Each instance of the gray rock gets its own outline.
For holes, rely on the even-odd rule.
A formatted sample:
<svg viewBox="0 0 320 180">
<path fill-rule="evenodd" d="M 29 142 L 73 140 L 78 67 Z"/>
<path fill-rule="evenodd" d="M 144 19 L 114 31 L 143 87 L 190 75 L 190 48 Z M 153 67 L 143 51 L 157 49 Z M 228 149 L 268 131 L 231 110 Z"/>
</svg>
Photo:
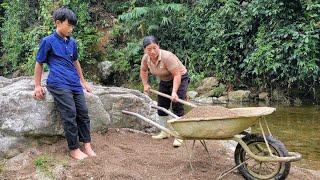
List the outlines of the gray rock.
<svg viewBox="0 0 320 180">
<path fill-rule="evenodd" d="M 5 153 L 5 158 L 8 159 L 12 158 L 16 156 L 22 152 L 17 148 L 14 148 L 9 151 L 7 151 L 6 155 Z"/>
<path fill-rule="evenodd" d="M 206 97 L 200 96 L 202 97 L 195 98 L 195 100 L 194 101 L 198 103 L 205 104 L 212 104 L 213 102 L 213 98 L 211 97 Z"/>
<path fill-rule="evenodd" d="M 50 93 L 46 90 L 46 95 L 43 100 L 38 101 L 33 98 L 34 82 L 33 77 L 22 77 L 12 79 L 0 78 L 0 141 L 2 146 L 2 150 L 6 150 L 10 147 L 17 143 L 20 138 L 36 136 L 48 136 L 63 135 L 63 130 L 59 114 L 55 106 L 53 98 Z M 119 87 L 107 87 L 92 85 L 93 93 L 85 93 L 85 95 L 89 111 L 89 115 L 91 122 L 91 131 L 105 131 L 110 127 L 117 127 L 132 128 L 149 132 L 157 130 L 145 122 L 134 117 L 122 114 L 121 110 L 127 110 L 136 112 L 146 117 L 151 119 L 156 116 L 156 110 L 150 108 L 149 104 L 154 102 L 149 97 L 138 91 Z"/>
<path fill-rule="evenodd" d="M 10 147 L 11 148 L 16 149 L 16 145 L 20 143 L 25 138 L 21 137 L 17 137 L 9 136 L 0 135 L 0 142 L 1 146 L 0 153 L 0 157 L 3 156 L 9 157 L 11 156 L 9 152 Z"/>
<path fill-rule="evenodd" d="M 187 97 L 189 97 L 191 99 L 197 98 L 196 97 L 198 94 L 198 92 L 194 91 L 188 91 L 187 93 Z"/>
<path fill-rule="evenodd" d="M 226 96 L 222 96 L 218 98 L 218 101 L 223 104 L 226 104 L 228 101 L 228 97 Z"/>
<path fill-rule="evenodd" d="M 244 90 L 236 90 L 238 91 L 233 91 L 229 93 L 229 101 L 233 101 L 242 102 L 249 101 L 250 94 L 251 92 L 247 90 L 246 91 Z"/>
<path fill-rule="evenodd" d="M 7 161 L 6 162 L 4 168 L 7 171 L 20 171 L 18 170 L 23 169 L 28 166 L 32 163 L 32 156 L 36 154 L 40 154 L 38 153 L 40 152 L 35 149 L 30 149 L 26 151 L 25 152 L 18 155 L 12 158 Z"/>
<path fill-rule="evenodd" d="M 201 93 L 201 94 L 205 92 L 209 91 L 213 88 L 211 87 L 215 87 L 219 85 L 219 82 L 217 78 L 213 77 L 210 77 L 206 78 L 202 81 L 201 86 L 200 85 L 197 89 L 197 92 Z"/>
<path fill-rule="evenodd" d="M 266 101 L 269 95 L 267 92 L 262 92 L 260 93 L 259 94 L 259 100 L 263 100 Z"/>
</svg>

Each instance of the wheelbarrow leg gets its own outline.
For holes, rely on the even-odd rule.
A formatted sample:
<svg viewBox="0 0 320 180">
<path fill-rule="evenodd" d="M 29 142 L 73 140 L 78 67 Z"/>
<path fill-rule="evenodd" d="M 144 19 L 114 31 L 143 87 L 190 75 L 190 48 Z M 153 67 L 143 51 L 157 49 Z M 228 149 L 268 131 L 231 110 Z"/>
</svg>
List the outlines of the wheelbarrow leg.
<svg viewBox="0 0 320 180">
<path fill-rule="evenodd" d="M 187 146 L 187 143 L 185 143 L 185 145 L 189 158 L 189 163 L 193 173 L 194 171 L 194 169 L 192 165 L 192 159 L 194 151 L 195 144 L 196 140 L 193 140 L 191 152 L 189 150 Z M 205 140 L 199 140 L 202 145 L 205 149 L 209 157 L 211 164 L 212 167 L 213 163 L 207 147 Z"/>
<path fill-rule="evenodd" d="M 221 173 L 217 179 L 218 180 L 222 179 L 224 177 L 239 167 L 246 163 L 248 163 L 246 162 L 250 159 L 247 159 L 247 160 L 238 165 L 234 166 L 228 170 L 225 171 Z"/>
<path fill-rule="evenodd" d="M 194 169 L 191 162 L 193 153 L 193 149 L 192 148 L 192 152 L 190 152 L 187 146 L 187 142 L 184 143 L 188 156 L 189 156 L 189 164 L 191 168 L 192 172 L 193 175 L 194 173 Z M 193 145 L 194 147 L 194 144 L 195 140 L 194 140 Z"/>
<path fill-rule="evenodd" d="M 212 158 L 211 157 L 208 149 L 206 144 L 205 140 L 199 140 L 202 145 L 205 149 L 207 153 L 211 163 L 211 166 L 213 166 Z"/>
</svg>

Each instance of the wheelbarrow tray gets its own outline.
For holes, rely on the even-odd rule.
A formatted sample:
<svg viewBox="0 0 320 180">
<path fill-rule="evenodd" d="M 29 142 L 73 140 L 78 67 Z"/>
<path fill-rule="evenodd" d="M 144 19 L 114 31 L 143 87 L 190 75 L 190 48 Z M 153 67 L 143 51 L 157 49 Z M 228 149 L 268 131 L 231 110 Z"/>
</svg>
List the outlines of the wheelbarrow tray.
<svg viewBox="0 0 320 180">
<path fill-rule="evenodd" d="M 258 119 L 262 116 L 270 114 L 274 112 L 276 108 L 266 107 L 248 107 L 244 108 L 236 108 L 228 109 L 232 112 L 236 114 L 236 116 L 228 118 L 211 117 L 209 118 L 197 118 L 199 117 L 185 119 L 177 118 L 169 120 L 168 123 L 172 128 L 181 138 L 186 139 L 193 139 L 191 140 L 200 139 L 227 139 L 231 138 L 235 135 L 239 134 L 256 123 Z"/>
</svg>

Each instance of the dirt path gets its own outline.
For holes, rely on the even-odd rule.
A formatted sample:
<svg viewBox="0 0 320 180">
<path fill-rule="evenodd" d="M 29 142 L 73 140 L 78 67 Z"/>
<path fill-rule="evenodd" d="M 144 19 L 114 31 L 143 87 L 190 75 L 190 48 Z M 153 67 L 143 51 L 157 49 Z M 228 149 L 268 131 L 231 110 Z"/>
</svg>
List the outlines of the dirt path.
<svg viewBox="0 0 320 180">
<path fill-rule="evenodd" d="M 175 148 L 172 147 L 173 138 L 162 140 L 153 140 L 149 135 L 141 133 L 134 133 L 127 130 L 119 130 L 113 129 L 104 134 L 93 134 L 93 145 L 99 157 L 89 158 L 82 161 L 76 161 L 67 156 L 66 140 L 62 139 L 56 143 L 51 145 L 41 145 L 31 151 L 34 153 L 29 153 L 29 164 L 23 166 L 19 169 L 10 168 L 10 163 L 5 163 L 0 179 L 41 179 L 45 178 L 60 179 L 171 179 L 215 179 L 220 173 L 234 165 L 233 154 L 225 148 L 217 141 L 208 141 L 208 147 L 213 162 L 212 166 L 204 149 L 198 141 L 196 145 L 192 162 L 194 169 L 195 169 L 193 174 L 188 163 L 188 155 L 185 147 Z M 292 168 L 291 172 L 288 179 L 320 179 L 320 175 L 307 170 L 296 168 Z M 243 179 L 237 172 L 233 172 L 224 179 Z M 191 148 L 191 141 L 188 143 Z"/>
</svg>

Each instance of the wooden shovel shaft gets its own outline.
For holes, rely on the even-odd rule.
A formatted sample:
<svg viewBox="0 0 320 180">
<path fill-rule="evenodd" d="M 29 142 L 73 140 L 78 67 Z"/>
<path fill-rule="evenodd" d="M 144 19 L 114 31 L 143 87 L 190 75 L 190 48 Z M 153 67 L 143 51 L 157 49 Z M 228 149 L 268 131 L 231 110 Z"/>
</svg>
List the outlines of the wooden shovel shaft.
<svg viewBox="0 0 320 180">
<path fill-rule="evenodd" d="M 166 94 L 160 92 L 152 89 L 149 89 L 151 90 L 149 91 L 153 93 L 161 96 L 164 97 L 171 99 L 172 99 L 172 96 L 170 96 Z M 178 99 L 177 102 L 179 102 L 179 103 L 193 107 L 197 107 L 195 104 L 185 101 L 181 99 Z"/>
</svg>

